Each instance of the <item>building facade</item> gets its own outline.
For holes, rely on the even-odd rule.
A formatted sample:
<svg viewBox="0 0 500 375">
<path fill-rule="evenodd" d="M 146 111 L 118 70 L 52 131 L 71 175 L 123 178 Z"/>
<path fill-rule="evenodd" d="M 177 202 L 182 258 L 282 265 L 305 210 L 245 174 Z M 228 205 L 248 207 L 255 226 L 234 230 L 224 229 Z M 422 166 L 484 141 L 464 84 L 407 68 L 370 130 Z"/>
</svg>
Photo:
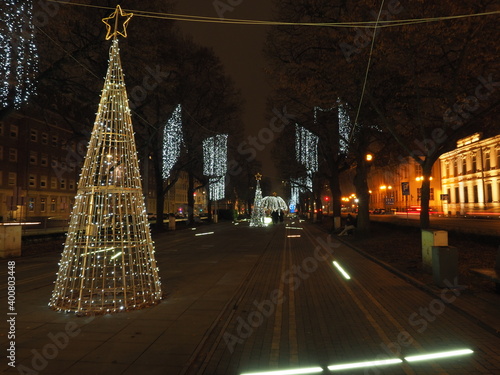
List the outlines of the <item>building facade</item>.
<svg viewBox="0 0 500 375">
<path fill-rule="evenodd" d="M 42 120 L 25 115 L 12 115 L 0 124 L 0 221 L 28 221 L 59 222 L 68 220 L 73 207 L 79 177 L 87 149 L 88 137 L 75 137 L 74 131 L 61 125 L 62 121 L 55 116 L 51 119 L 46 118 Z M 187 204 L 188 174 L 183 172 L 172 189 L 166 194 L 164 212 L 169 213 L 186 212 Z M 147 212 L 156 213 L 156 198 L 154 174 L 151 170 L 145 171 L 144 165 L 141 165 Z M 195 212 L 206 212 L 207 204 L 205 189 L 200 189 L 195 195 Z"/>
<path fill-rule="evenodd" d="M 441 156 L 439 160 L 442 172 L 442 189 L 447 198 L 443 206 L 446 213 L 456 215 L 482 214 L 486 215 L 490 212 L 500 212 L 500 135 L 483 140 L 479 132 L 457 142 L 457 148 Z"/>
<path fill-rule="evenodd" d="M 8 121 L 0 122 L 0 215 L 3 220 L 16 220 L 20 221 L 44 218 L 68 219 L 73 204 L 80 167 L 83 157 L 79 156 L 77 148 L 78 142 L 74 137 L 73 132 L 50 121 L 42 121 L 26 116 L 9 116 Z"/>
</svg>

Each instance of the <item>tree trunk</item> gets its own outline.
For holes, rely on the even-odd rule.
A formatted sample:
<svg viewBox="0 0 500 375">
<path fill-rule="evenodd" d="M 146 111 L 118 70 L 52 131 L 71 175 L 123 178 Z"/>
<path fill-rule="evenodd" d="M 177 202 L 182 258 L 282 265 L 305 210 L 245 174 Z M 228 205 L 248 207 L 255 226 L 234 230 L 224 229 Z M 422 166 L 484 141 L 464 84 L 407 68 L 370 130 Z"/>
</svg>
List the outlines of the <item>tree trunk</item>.
<svg viewBox="0 0 500 375">
<path fill-rule="evenodd" d="M 333 163 L 331 170 L 331 176 L 329 180 L 330 188 L 332 195 L 332 206 L 333 218 L 332 231 L 338 230 L 341 226 L 340 218 L 341 216 L 341 193 L 339 181 L 339 173 L 337 164 Z"/>
<path fill-rule="evenodd" d="M 429 212 L 430 190 L 430 180 L 432 165 L 428 166 L 429 163 L 425 163 L 422 168 L 423 170 L 423 180 L 421 188 L 421 204 L 420 221 L 420 225 L 421 229 L 428 229 L 430 226 Z"/>
<path fill-rule="evenodd" d="M 195 205 L 194 198 L 194 178 L 193 176 L 190 172 L 188 175 L 188 184 L 187 195 L 188 193 L 187 199 L 188 205 L 187 209 L 188 217 L 188 221 L 189 225 L 193 226 L 194 224 L 194 203 Z"/>
<path fill-rule="evenodd" d="M 165 196 L 163 192 L 163 180 L 157 180 L 156 183 L 156 222 L 155 229 L 159 232 L 163 231 L 164 227 L 163 223 L 164 217 L 163 213 L 164 209 Z"/>
<path fill-rule="evenodd" d="M 354 183 L 356 190 L 356 195 L 358 199 L 358 207 L 357 224 L 356 235 L 360 237 L 368 237 L 370 233 L 369 201 L 370 197 L 367 178 L 369 167 L 363 156 L 357 158 L 356 174 L 354 178 Z"/>
</svg>

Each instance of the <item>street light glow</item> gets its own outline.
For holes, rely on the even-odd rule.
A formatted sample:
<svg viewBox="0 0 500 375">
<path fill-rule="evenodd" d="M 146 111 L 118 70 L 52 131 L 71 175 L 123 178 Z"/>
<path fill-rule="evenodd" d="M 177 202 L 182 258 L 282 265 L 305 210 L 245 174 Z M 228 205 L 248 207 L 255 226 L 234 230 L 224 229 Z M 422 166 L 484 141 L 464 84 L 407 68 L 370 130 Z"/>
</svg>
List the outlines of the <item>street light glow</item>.
<svg viewBox="0 0 500 375">
<path fill-rule="evenodd" d="M 306 374 L 319 373 L 324 371 L 321 367 L 310 367 L 312 368 L 293 369 L 287 370 L 269 371 L 263 372 L 247 373 L 243 373 L 240 375 L 297 375 Z"/>
</svg>

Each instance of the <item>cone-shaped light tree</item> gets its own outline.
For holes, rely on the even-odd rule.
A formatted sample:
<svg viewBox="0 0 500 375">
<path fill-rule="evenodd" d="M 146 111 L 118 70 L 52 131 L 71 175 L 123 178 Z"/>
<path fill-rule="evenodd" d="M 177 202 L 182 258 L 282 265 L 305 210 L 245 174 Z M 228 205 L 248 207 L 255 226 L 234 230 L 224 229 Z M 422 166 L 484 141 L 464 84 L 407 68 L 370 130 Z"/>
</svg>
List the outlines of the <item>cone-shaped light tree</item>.
<svg viewBox="0 0 500 375">
<path fill-rule="evenodd" d="M 132 15 L 124 13 L 118 5 L 116 10 L 110 17 L 103 20 L 108 27 L 107 39 L 113 39 L 110 51 L 108 69 L 98 111 L 80 178 L 66 241 L 55 286 L 49 306 L 56 310 L 71 311 L 81 315 L 108 313 L 138 309 L 157 304 L 161 299 L 161 288 L 144 201 L 141 180 L 130 112 L 119 53 L 117 34 L 126 37 L 126 26 Z M 118 27 L 120 17 L 125 17 L 124 22 Z"/>
<path fill-rule="evenodd" d="M 255 195 L 254 204 L 251 217 L 250 226 L 253 227 L 265 227 L 264 218 L 264 209 L 262 206 L 262 193 L 260 185 L 260 181 L 262 176 L 259 172 L 256 176 L 256 188 Z"/>
</svg>

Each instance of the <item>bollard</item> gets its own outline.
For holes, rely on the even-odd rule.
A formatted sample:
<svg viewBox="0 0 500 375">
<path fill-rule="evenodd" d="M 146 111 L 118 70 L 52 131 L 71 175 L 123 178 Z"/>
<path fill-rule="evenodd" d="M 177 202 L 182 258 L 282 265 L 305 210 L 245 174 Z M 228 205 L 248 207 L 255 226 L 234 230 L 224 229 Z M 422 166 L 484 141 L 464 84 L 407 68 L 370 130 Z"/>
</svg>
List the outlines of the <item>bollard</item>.
<svg viewBox="0 0 500 375">
<path fill-rule="evenodd" d="M 458 251 L 456 247 L 448 246 L 432 246 L 432 266 L 433 280 L 436 285 L 440 287 L 445 287 L 455 283 L 455 279 L 458 284 Z"/>
</svg>

